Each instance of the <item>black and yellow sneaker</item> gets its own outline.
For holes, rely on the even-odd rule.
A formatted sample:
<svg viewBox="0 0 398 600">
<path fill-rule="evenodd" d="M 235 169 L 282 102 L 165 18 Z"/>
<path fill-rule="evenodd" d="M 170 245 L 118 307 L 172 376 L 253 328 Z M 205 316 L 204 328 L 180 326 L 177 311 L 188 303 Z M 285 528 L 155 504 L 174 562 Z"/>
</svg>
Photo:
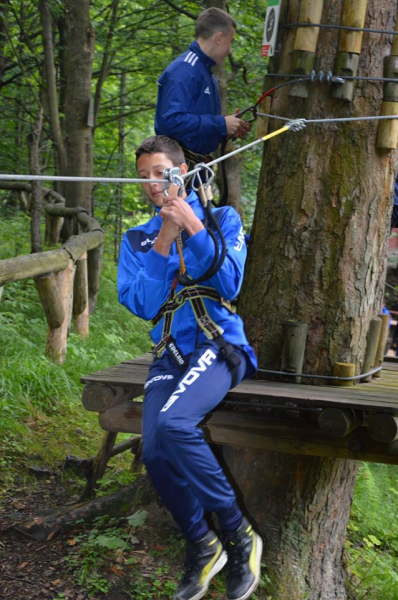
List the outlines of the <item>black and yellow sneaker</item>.
<svg viewBox="0 0 398 600">
<path fill-rule="evenodd" d="M 213 531 L 209 531 L 203 538 L 195 542 L 187 542 L 187 553 L 185 566 L 186 570 L 179 586 L 172 600 L 198 600 L 206 594 L 210 581 L 224 566 L 227 561 L 227 555 L 218 537 Z"/>
<path fill-rule="evenodd" d="M 228 554 L 227 575 L 227 600 L 247 600 L 255 590 L 258 585 L 260 577 L 260 570 L 262 550 L 262 540 L 258 534 L 256 534 L 247 519 L 243 517 L 242 523 L 237 531 L 226 534 L 224 541 L 224 546 Z"/>
</svg>

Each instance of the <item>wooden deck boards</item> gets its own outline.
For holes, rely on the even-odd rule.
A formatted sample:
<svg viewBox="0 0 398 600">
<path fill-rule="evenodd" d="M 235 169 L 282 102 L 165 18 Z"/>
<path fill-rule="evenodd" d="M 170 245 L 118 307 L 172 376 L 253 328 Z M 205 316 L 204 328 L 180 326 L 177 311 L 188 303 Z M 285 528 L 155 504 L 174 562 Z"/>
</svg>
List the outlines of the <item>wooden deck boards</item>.
<svg viewBox="0 0 398 600">
<path fill-rule="evenodd" d="M 335 406 L 379 410 L 386 410 L 390 412 L 398 412 L 398 361 L 389 359 L 384 362 L 381 376 L 375 378 L 369 383 L 361 383 L 348 387 L 310 385 L 260 380 L 246 380 L 229 392 L 228 398 L 232 400 L 249 400 L 264 403 L 268 402 L 285 404 L 293 402 L 299 406 L 316 407 Z M 83 377 L 81 381 L 86 384 L 96 384 L 128 388 L 134 388 L 134 394 L 139 397 L 143 392 L 143 387 L 146 380 L 150 363 L 153 358 L 148 354 L 137 358 Z"/>
</svg>

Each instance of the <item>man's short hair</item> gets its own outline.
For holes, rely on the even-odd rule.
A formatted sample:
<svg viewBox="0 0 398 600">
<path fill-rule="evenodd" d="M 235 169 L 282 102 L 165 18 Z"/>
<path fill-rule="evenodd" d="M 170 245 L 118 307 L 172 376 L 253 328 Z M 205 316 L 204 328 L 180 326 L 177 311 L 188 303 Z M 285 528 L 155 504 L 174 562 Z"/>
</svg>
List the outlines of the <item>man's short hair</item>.
<svg viewBox="0 0 398 600">
<path fill-rule="evenodd" d="M 181 164 L 186 162 L 185 159 L 184 154 L 178 142 L 164 135 L 156 135 L 148 138 L 142 142 L 136 151 L 136 163 L 140 156 L 144 154 L 164 153 L 172 162 L 174 166 L 178 166 Z"/>
<path fill-rule="evenodd" d="M 201 13 L 198 17 L 195 24 L 195 34 L 196 38 L 200 38 L 209 39 L 212 35 L 218 31 L 221 31 L 224 35 L 228 35 L 232 28 L 236 30 L 236 22 L 228 13 L 220 9 L 212 7 Z"/>
</svg>

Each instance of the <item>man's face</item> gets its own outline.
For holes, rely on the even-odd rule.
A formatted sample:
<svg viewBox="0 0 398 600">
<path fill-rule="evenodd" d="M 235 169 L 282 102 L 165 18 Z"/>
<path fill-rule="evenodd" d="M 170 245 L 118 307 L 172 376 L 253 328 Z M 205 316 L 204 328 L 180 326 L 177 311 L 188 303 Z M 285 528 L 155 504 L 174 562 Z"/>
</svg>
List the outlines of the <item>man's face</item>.
<svg viewBox="0 0 398 600">
<path fill-rule="evenodd" d="M 153 154 L 144 154 L 139 157 L 137 161 L 137 170 L 140 178 L 149 179 L 163 179 L 163 173 L 164 169 L 174 166 L 171 160 L 163 153 L 155 153 Z M 163 207 L 164 192 L 163 187 L 164 183 L 143 183 L 143 188 L 146 195 L 153 204 L 159 207 Z"/>
<path fill-rule="evenodd" d="M 231 52 L 231 48 L 235 35 L 235 29 L 231 28 L 230 32 L 225 35 L 221 32 L 216 32 L 216 45 L 213 57 L 217 64 L 222 64 L 225 59 Z"/>
</svg>

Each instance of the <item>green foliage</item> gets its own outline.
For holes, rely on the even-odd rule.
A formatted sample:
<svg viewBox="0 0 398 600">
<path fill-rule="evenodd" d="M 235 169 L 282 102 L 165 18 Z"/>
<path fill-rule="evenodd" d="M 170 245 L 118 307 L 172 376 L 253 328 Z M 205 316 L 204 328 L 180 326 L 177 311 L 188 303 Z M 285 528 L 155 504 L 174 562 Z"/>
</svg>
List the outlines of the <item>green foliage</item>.
<svg viewBox="0 0 398 600">
<path fill-rule="evenodd" d="M 66 364 L 59 366 L 52 363 L 45 356 L 47 325 L 33 281 L 27 280 L 5 285 L 0 305 L 0 443 L 0 477 L 5 483 L 19 467 L 19 461 L 37 453 L 45 455 L 49 461 L 62 460 L 67 452 L 65 446 L 79 453 L 86 443 L 88 453 L 95 454 L 98 444 L 97 440 L 101 433 L 96 422 L 96 416 L 83 410 L 80 399 L 82 386 L 79 379 L 84 375 L 132 358 L 149 350 L 148 325 L 132 315 L 118 303 L 116 288 L 116 268 L 111 257 L 105 253 L 101 286 L 97 309 L 90 319 L 90 336 L 84 343 L 75 332 L 70 334 Z M 14 255 L 14 248 L 18 247 L 27 253 L 26 242 L 29 238 L 29 221 L 24 215 L 12 219 L 2 219 L 0 231 L 0 246 L 4 256 Z M 74 432 L 78 428 L 84 430 L 85 436 L 79 440 Z M 44 432 L 48 446 L 44 452 L 40 435 Z M 118 480 L 126 483 L 131 474 L 119 474 Z"/>
<path fill-rule="evenodd" d="M 353 502 L 350 522 L 348 528 L 348 538 L 346 542 L 346 566 L 349 577 L 349 589 L 350 597 L 354 600 L 373 600 L 377 599 L 390 600 L 398 600 L 398 526 L 397 522 L 398 510 L 398 486 L 396 480 L 396 467 L 382 464 L 362 463 L 357 480 Z"/>
</svg>

